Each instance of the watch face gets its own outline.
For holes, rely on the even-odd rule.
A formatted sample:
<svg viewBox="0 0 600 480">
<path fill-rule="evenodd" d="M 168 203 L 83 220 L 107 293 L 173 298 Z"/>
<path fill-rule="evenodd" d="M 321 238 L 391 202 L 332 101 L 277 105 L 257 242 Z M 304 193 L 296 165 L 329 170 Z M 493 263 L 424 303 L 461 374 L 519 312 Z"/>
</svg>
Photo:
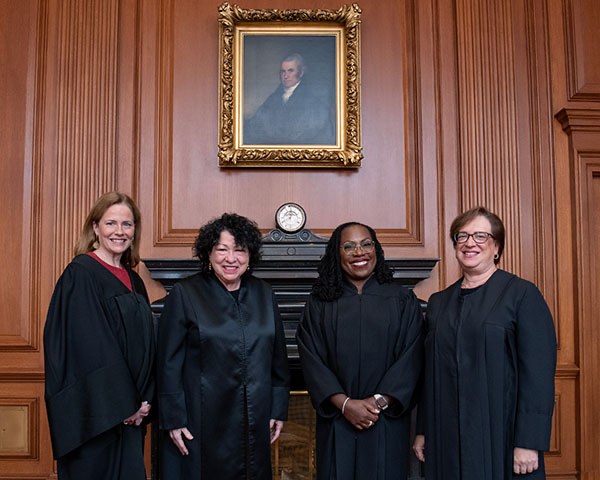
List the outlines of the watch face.
<svg viewBox="0 0 600 480">
<path fill-rule="evenodd" d="M 289 233 L 293 233 L 300 230 L 304 225 L 306 221 L 306 215 L 304 210 L 300 205 L 293 203 L 286 203 L 277 209 L 276 218 L 276 225 L 282 230 Z"/>
</svg>

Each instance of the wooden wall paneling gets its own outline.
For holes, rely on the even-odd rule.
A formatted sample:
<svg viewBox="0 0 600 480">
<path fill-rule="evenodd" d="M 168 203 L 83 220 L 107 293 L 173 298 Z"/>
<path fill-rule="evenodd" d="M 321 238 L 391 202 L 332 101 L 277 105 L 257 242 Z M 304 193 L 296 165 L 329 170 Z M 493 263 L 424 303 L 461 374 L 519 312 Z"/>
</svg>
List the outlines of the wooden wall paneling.
<svg viewBox="0 0 600 480">
<path fill-rule="evenodd" d="M 0 438 L 0 478 L 5 479 L 46 479 L 51 477 L 53 468 L 52 455 L 49 442 L 49 434 L 43 401 L 44 385 L 43 381 L 32 382 L 28 381 L 10 381 L 0 380 L 0 416 L 3 420 Z"/>
<path fill-rule="evenodd" d="M 597 51 L 597 47 L 600 42 L 600 11 L 596 0 L 563 0 L 563 17 L 565 33 L 566 52 L 565 56 L 567 71 L 568 100 L 577 102 L 584 101 L 600 101 L 600 58 Z"/>
<path fill-rule="evenodd" d="M 368 51 L 368 75 L 363 76 L 363 110 L 371 120 L 363 134 L 372 143 L 365 148 L 372 158 L 370 166 L 357 172 L 317 171 L 296 169 L 269 171 L 218 169 L 216 165 L 216 105 L 216 92 L 213 82 L 205 89 L 206 79 L 217 73 L 217 2 L 173 2 L 165 0 L 154 3 L 155 25 L 151 28 L 155 35 L 151 40 L 145 30 L 143 41 L 155 48 L 143 46 L 144 55 L 156 55 L 154 92 L 156 102 L 152 125 L 142 125 L 142 146 L 151 137 L 154 141 L 154 163 L 150 165 L 146 156 L 141 154 L 140 179 L 150 167 L 156 175 L 152 185 L 155 190 L 153 218 L 153 245 L 148 253 L 156 257 L 173 251 L 178 256 L 188 256 L 198 225 L 223 211 L 237 210 L 257 220 L 263 231 L 273 228 L 273 211 L 285 200 L 297 200 L 309 209 L 309 227 L 321 234 L 328 234 L 336 224 L 354 217 L 369 223 L 380 230 L 382 241 L 387 245 L 398 248 L 423 246 L 423 203 L 420 148 L 419 93 L 418 37 L 415 2 L 388 5 L 392 10 L 391 20 L 388 7 L 367 5 L 364 10 L 371 33 L 369 42 L 381 43 L 386 51 L 403 52 L 376 56 L 377 49 L 363 45 L 363 52 Z M 393 111 L 378 99 L 376 103 L 364 98 L 382 92 L 381 81 L 402 89 L 391 97 L 402 108 Z M 378 132 L 374 122 L 386 129 L 399 125 L 393 135 Z M 383 202 L 395 206 L 394 210 L 378 208 L 382 195 L 390 200 Z M 392 19 L 401 21 L 404 28 L 387 28 Z M 306 8 L 312 5 L 289 3 L 288 8 Z M 142 83 L 142 96 L 147 98 L 151 90 Z M 206 29 L 196 29 L 198 22 L 208 25 Z M 339 8 L 337 4 L 329 6 L 318 4 L 322 8 Z M 336 195 L 338 191 L 350 193 L 344 196 Z"/>
<path fill-rule="evenodd" d="M 600 199 L 600 109 L 562 109 L 556 117 L 569 138 L 569 158 L 572 170 L 571 180 L 572 184 L 574 217 L 574 247 L 573 251 L 576 271 L 576 314 L 575 321 L 578 344 L 578 361 L 580 370 L 578 396 L 578 408 L 580 421 L 578 426 L 577 439 L 579 447 L 577 458 L 582 480 L 597 480 L 600 476 L 600 414 L 597 407 L 600 401 L 600 378 L 597 373 L 600 360 L 597 347 L 600 341 L 600 328 L 597 321 L 600 316 L 600 309 L 598 301 L 600 297 L 600 278 L 598 274 L 600 267 L 600 257 L 597 252 L 600 247 L 600 217 L 598 207 Z"/>
<path fill-rule="evenodd" d="M 521 158 L 531 158 L 531 218 L 533 222 L 533 241 L 535 261 L 532 278 L 545 297 L 555 318 L 558 312 L 557 264 L 556 213 L 555 158 L 553 144 L 553 128 L 551 90 L 549 22 L 548 3 L 544 0 L 526 0 L 524 5 L 525 15 L 525 39 L 527 66 L 526 71 L 528 87 L 526 91 L 527 96 L 518 102 L 529 104 L 528 117 L 522 124 L 527 126 L 531 136 L 527 149 L 521 149 Z M 557 333 L 560 348 L 560 325 L 556 321 Z"/>
<path fill-rule="evenodd" d="M 118 36 L 119 0 L 84 2 L 73 0 L 59 3 L 58 100 L 56 192 L 55 213 L 55 244 L 54 271 L 57 278 L 72 257 L 74 243 L 79 234 L 90 207 L 101 194 L 116 189 L 116 156 Z"/>
<path fill-rule="evenodd" d="M 578 447 L 577 437 L 579 425 L 577 420 L 578 402 L 578 386 L 579 369 L 563 369 L 557 370 L 555 385 L 555 410 L 554 410 L 550 450 L 545 456 L 546 471 L 549 478 L 576 478 L 578 471 L 577 453 Z"/>
<path fill-rule="evenodd" d="M 116 182 L 118 190 L 129 194 L 135 200 L 139 203 L 140 151 L 141 94 L 142 84 L 142 53 L 141 49 L 143 30 L 142 18 L 143 10 L 143 0 L 120 0 L 119 4 L 118 33 L 118 72 L 116 146 L 117 175 Z"/>
<path fill-rule="evenodd" d="M 43 404 L 43 361 L 41 351 L 41 335 L 44 307 L 43 264 L 49 243 L 43 228 L 43 207 L 44 160 L 46 152 L 47 114 L 46 103 L 49 62 L 48 55 L 49 45 L 52 41 L 52 5 L 48 1 L 33 0 L 20 2 L 3 1 L 0 10 L 1 27 L 0 86 L 4 100 L 0 104 L 0 142 L 2 146 L 2 159 L 0 163 L 0 201 L 7 213 L 0 222 L 0 239 L 4 247 L 3 273 L 0 283 L 0 391 L 1 420 L 0 478 L 47 478 L 52 468 L 52 462 L 47 425 Z"/>
<path fill-rule="evenodd" d="M 520 242 L 520 179 L 524 165 L 519 163 L 517 139 L 519 133 L 516 114 L 515 69 L 515 51 L 512 14 L 513 2 L 476 2 L 457 0 L 456 5 L 458 48 L 458 64 L 461 149 L 461 197 L 464 209 L 479 205 L 486 205 L 503 219 L 507 232 L 507 243 L 513 247 L 505 250 L 501 266 L 520 276 L 522 268 L 521 249 L 516 247 Z"/>
<path fill-rule="evenodd" d="M 2 148 L 0 167 L 0 202 L 7 213 L 0 221 L 0 240 L 5 249 L 2 269 L 11 274 L 0 277 L 0 360 L 0 373 L 15 367 L 14 355 L 31 360 L 39 347 L 38 328 L 35 318 L 30 315 L 30 307 L 35 311 L 35 304 L 25 292 L 35 291 L 35 280 L 39 277 L 31 275 L 30 240 L 32 221 L 32 176 L 37 172 L 31 168 L 31 146 L 28 142 L 31 131 L 32 108 L 33 104 L 32 86 L 36 84 L 37 53 L 45 38 L 44 23 L 38 24 L 38 14 L 43 17 L 35 1 L 23 2 L 11 9 L 8 1 L 3 1 L 0 7 L 0 42 L 2 53 L 0 57 L 0 90 L 4 98 L 0 105 L 0 141 Z"/>
<path fill-rule="evenodd" d="M 441 260 L 439 264 L 439 284 L 437 290 L 445 288 L 460 276 L 460 270 L 456 261 L 454 249 L 448 234 L 451 222 L 462 210 L 460 173 L 461 143 L 459 120 L 458 41 L 457 35 L 456 6 L 455 0 L 433 0 L 432 4 L 434 48 L 433 55 L 436 66 L 436 79 L 435 90 L 436 106 L 435 137 L 438 143 L 436 155 L 437 175 L 437 183 L 434 188 L 437 192 L 437 204 L 438 214 L 437 235 Z"/>
</svg>

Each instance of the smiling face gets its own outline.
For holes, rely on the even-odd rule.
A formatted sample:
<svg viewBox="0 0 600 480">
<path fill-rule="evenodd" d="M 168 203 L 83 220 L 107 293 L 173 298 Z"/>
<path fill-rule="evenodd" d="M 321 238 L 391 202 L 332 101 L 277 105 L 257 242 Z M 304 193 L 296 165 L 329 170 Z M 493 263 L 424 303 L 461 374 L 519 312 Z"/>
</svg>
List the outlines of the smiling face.
<svg viewBox="0 0 600 480">
<path fill-rule="evenodd" d="M 120 263 L 120 259 L 122 255 L 130 246 L 134 237 L 135 231 L 134 217 L 130 208 L 124 204 L 116 204 L 108 208 L 102 217 L 99 222 L 93 224 L 93 228 L 98 240 L 99 248 L 95 250 L 96 254 L 105 261 L 116 266 Z"/>
<path fill-rule="evenodd" d="M 300 70 L 298 64 L 296 60 L 282 62 L 280 73 L 281 82 L 284 88 L 290 88 L 299 83 L 302 78 L 303 74 Z"/>
<path fill-rule="evenodd" d="M 373 241 L 368 230 L 364 227 L 360 225 L 352 225 L 347 227 L 341 232 L 340 243 L 340 255 L 341 267 L 346 278 L 357 287 L 359 291 L 375 269 L 376 263 L 376 254 Z M 363 243 L 365 245 L 372 244 L 371 248 L 362 248 Z M 348 248 L 353 246 L 357 248 Z M 346 246 L 346 251 L 343 247 Z"/>
<path fill-rule="evenodd" d="M 219 240 L 212 249 L 209 258 L 212 267 L 216 276 L 228 291 L 233 291 L 239 289 L 241 284 L 241 277 L 247 270 L 249 263 L 249 252 L 247 247 L 241 247 L 236 244 L 234 236 L 229 232 L 225 230 L 221 232 Z"/>
<path fill-rule="evenodd" d="M 498 252 L 498 246 L 496 242 L 493 238 L 489 237 L 485 243 L 479 244 L 475 242 L 471 235 L 466 242 L 461 244 L 457 243 L 455 247 L 455 255 L 463 271 L 473 275 L 480 275 L 495 269 L 494 257 Z M 484 216 L 478 216 L 462 227 L 460 231 L 468 234 L 472 234 L 476 232 L 484 232 L 491 233 L 491 224 Z"/>
</svg>

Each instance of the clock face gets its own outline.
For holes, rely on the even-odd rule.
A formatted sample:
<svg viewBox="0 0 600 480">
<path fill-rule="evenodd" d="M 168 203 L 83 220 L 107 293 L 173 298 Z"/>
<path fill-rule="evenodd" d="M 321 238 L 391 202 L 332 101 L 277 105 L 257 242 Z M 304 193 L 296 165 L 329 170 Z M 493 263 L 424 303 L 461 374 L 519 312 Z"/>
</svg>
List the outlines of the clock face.
<svg viewBox="0 0 600 480">
<path fill-rule="evenodd" d="M 278 208 L 276 215 L 276 224 L 283 232 L 292 233 L 299 231 L 305 225 L 306 219 L 306 215 L 304 210 L 300 205 L 293 203 L 287 203 Z"/>
</svg>

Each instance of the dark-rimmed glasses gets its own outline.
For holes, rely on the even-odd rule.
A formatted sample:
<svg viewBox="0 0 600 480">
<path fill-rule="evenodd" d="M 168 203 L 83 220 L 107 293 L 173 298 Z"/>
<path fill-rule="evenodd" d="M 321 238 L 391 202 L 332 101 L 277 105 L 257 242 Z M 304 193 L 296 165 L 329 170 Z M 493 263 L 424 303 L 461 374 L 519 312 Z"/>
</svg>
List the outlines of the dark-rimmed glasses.
<svg viewBox="0 0 600 480">
<path fill-rule="evenodd" d="M 351 255 L 357 252 L 359 248 L 365 253 L 369 253 L 373 251 L 375 245 L 372 240 L 366 240 L 357 245 L 355 242 L 347 242 L 342 245 L 341 248 L 345 255 Z"/>
<path fill-rule="evenodd" d="M 471 234 L 464 232 L 460 232 L 455 234 L 453 238 L 456 243 L 461 244 L 466 243 L 469 237 L 472 237 L 475 243 L 480 244 L 486 243 L 489 237 L 495 238 L 493 234 L 486 232 L 475 232 Z"/>
</svg>

